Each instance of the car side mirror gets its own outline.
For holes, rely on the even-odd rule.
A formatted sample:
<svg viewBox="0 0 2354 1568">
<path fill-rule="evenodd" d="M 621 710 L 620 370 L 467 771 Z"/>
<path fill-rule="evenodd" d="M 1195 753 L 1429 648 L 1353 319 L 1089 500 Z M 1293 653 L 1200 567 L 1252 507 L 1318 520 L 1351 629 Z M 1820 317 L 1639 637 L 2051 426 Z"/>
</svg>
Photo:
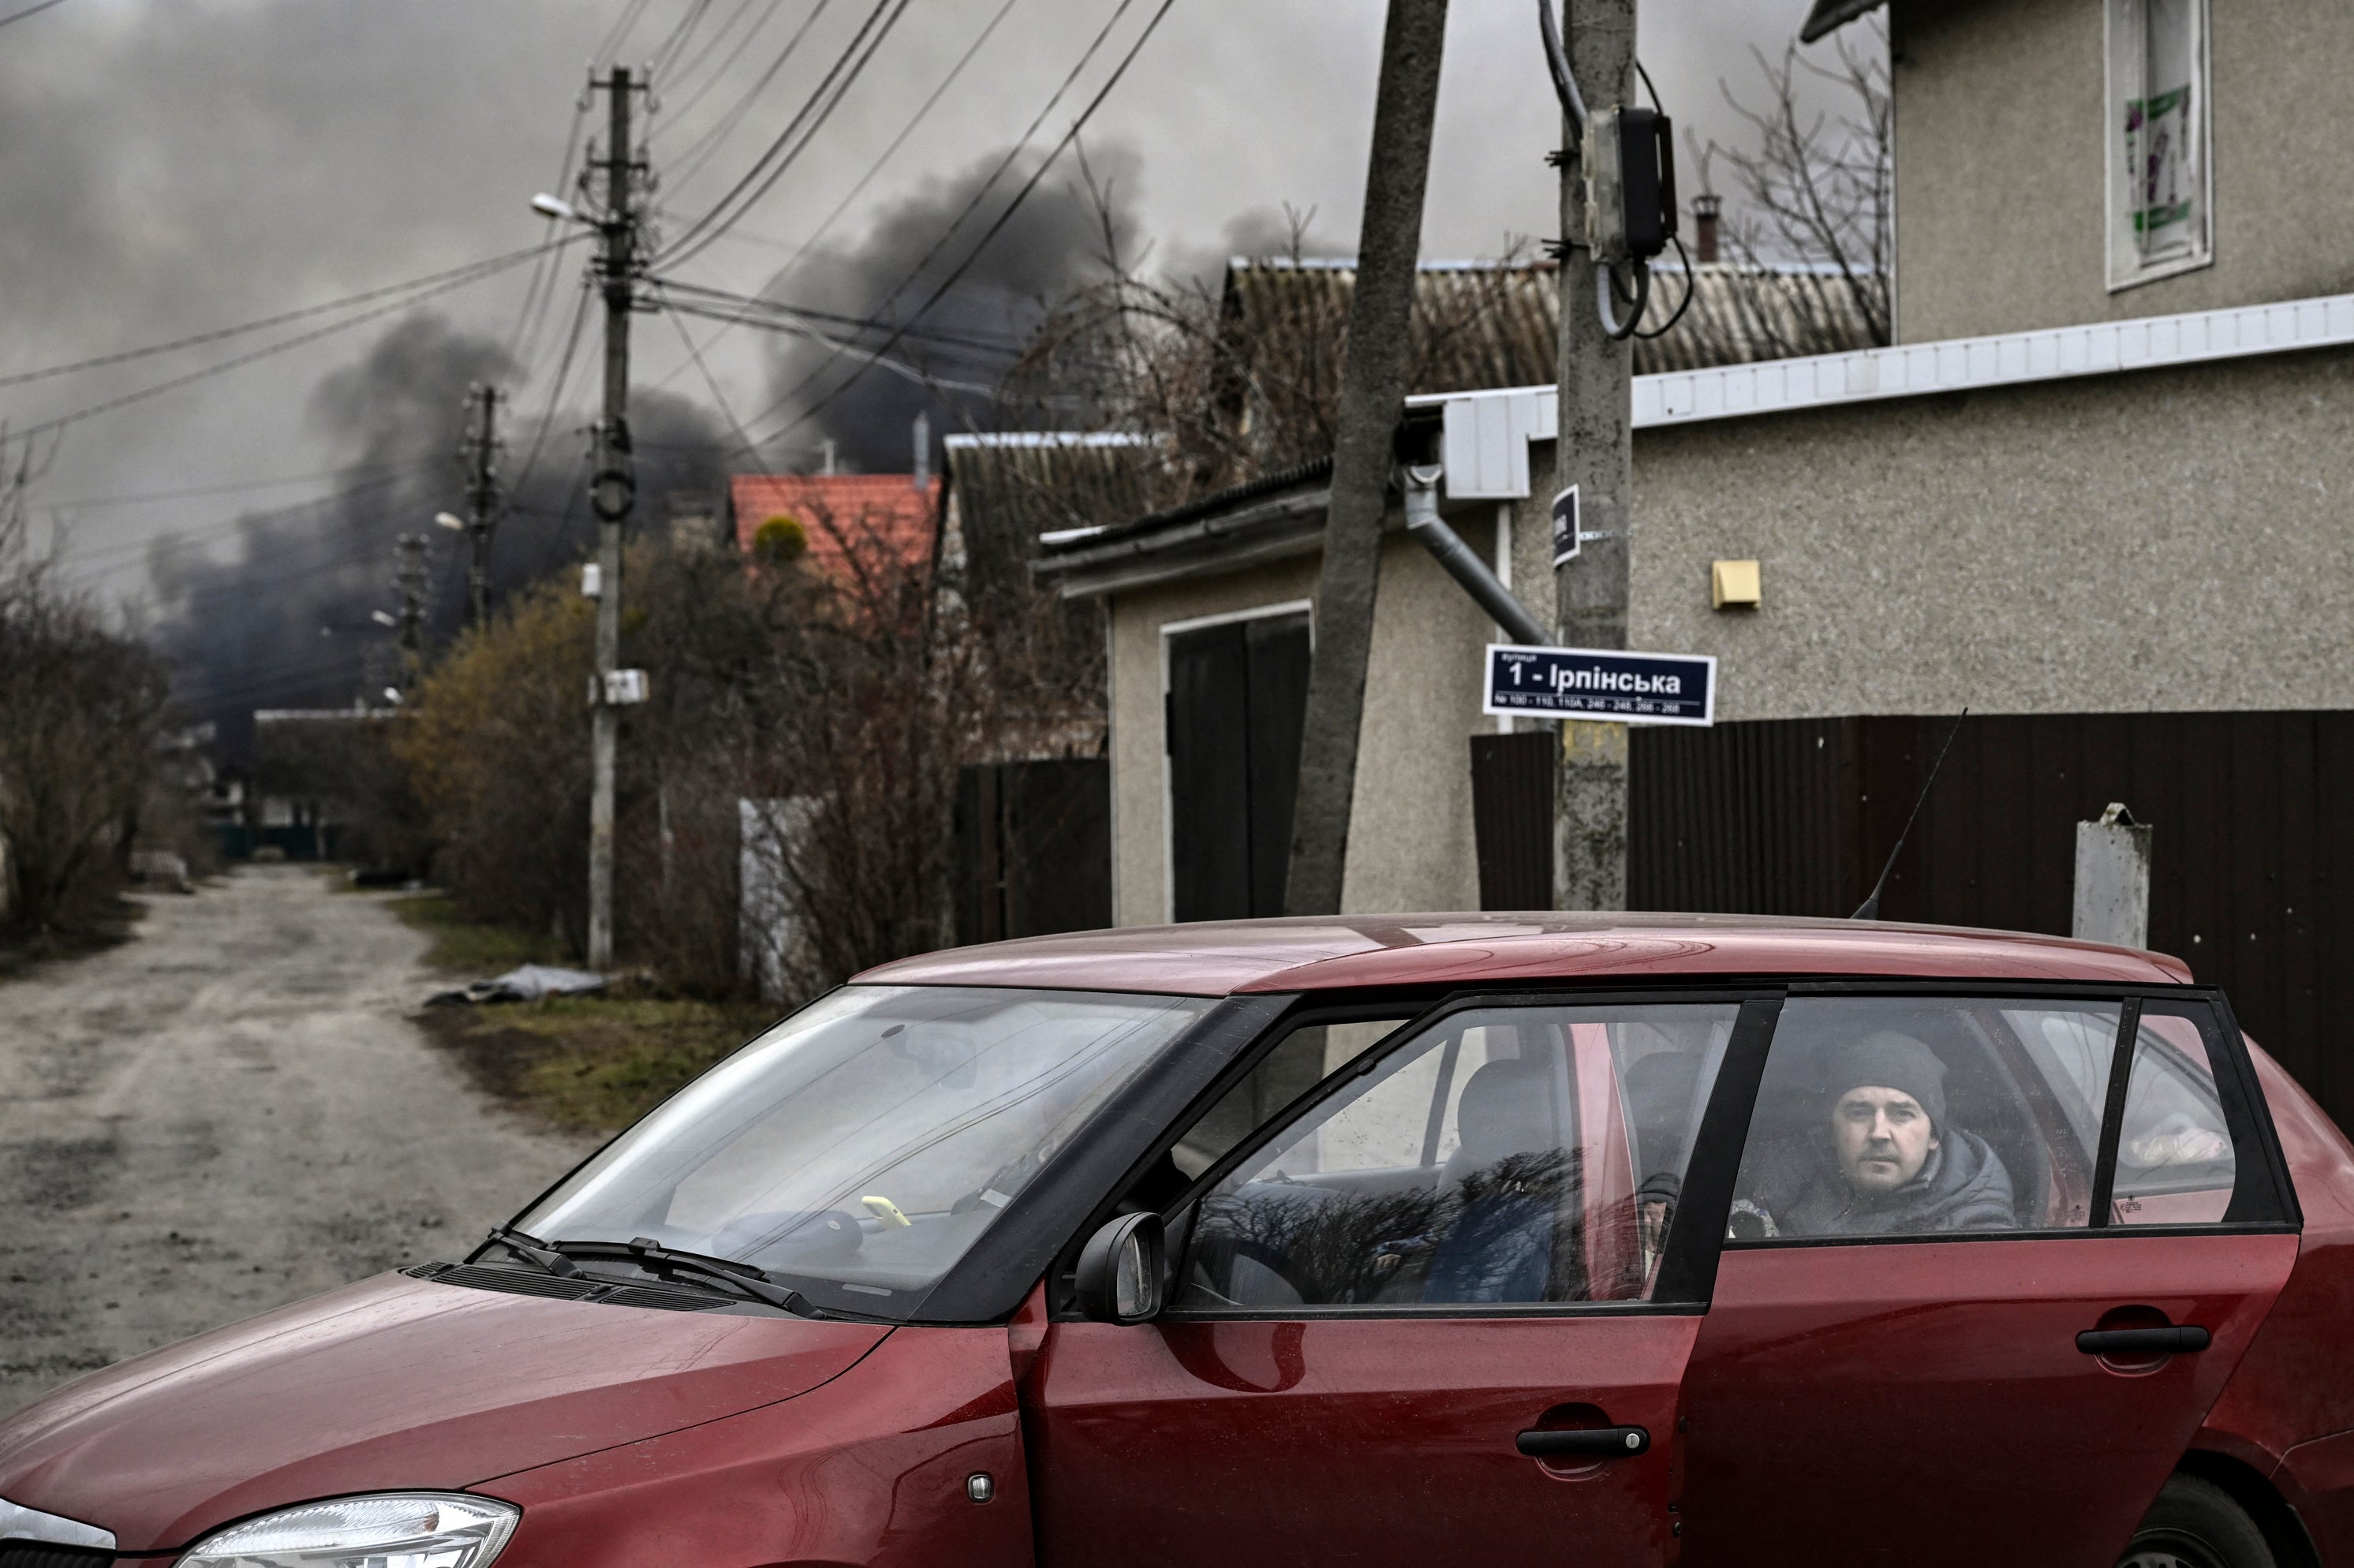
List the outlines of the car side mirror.
<svg viewBox="0 0 2354 1568">
<path fill-rule="evenodd" d="M 1161 1309 L 1165 1256 L 1165 1230 L 1159 1214 L 1148 1213 L 1117 1217 L 1099 1229 L 1082 1249 L 1076 1265 L 1075 1283 L 1078 1308 L 1089 1320 L 1126 1325 L 1147 1322 Z"/>
</svg>

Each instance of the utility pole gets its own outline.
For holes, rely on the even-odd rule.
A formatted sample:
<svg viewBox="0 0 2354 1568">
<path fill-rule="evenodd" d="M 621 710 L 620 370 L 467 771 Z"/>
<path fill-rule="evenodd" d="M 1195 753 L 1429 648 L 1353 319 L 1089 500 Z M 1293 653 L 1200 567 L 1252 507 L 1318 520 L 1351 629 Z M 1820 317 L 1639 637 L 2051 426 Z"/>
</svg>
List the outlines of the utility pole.
<svg viewBox="0 0 2354 1568">
<path fill-rule="evenodd" d="M 1287 915 L 1334 915 L 1341 912 L 1384 517 L 1394 460 L 1393 442 L 1406 390 L 1407 355 L 1434 121 L 1441 73 L 1447 0 L 1389 0 L 1338 427 L 1285 895 Z"/>
<path fill-rule="evenodd" d="M 495 434 L 500 395 L 496 387 L 479 384 L 470 389 L 469 401 L 472 417 L 460 452 L 468 468 L 471 556 L 468 577 L 468 625 L 479 629 L 487 623 L 489 611 L 489 561 L 491 540 L 500 498 L 495 461 L 502 444 Z"/>
<path fill-rule="evenodd" d="M 587 960 L 590 969 L 603 970 L 612 960 L 617 746 L 620 716 L 614 674 L 619 667 L 624 534 L 634 506 L 635 482 L 627 418 L 630 327 L 641 263 L 639 253 L 641 167 L 631 142 L 632 95 L 643 89 L 628 68 L 616 66 L 604 84 L 610 113 L 606 157 L 588 165 L 607 176 L 602 214 L 597 224 L 603 240 L 596 268 L 606 308 L 603 416 L 598 427 L 591 502 L 599 522 L 599 582 L 592 706 L 592 784 Z"/>
<path fill-rule="evenodd" d="M 1579 524 L 1588 542 L 1556 570 L 1559 641 L 1566 648 L 1627 649 L 1631 475 L 1631 342 L 1609 337 L 1599 317 L 1592 252 L 1586 241 L 1586 203 L 1578 138 L 1565 128 L 1560 189 L 1562 230 L 1566 249 L 1561 270 L 1556 492 L 1577 489 Z M 1627 906 L 1628 726 L 1618 723 L 1566 719 L 1557 780 L 1554 885 L 1564 909 L 1621 910 Z M 1563 0 L 1569 62 L 1588 110 L 1598 113 L 1632 102 L 1638 0 Z"/>
<path fill-rule="evenodd" d="M 402 534 L 396 542 L 400 563 L 395 582 L 402 596 L 402 608 L 398 620 L 398 641 L 406 656 L 404 672 L 412 675 L 422 653 L 422 633 L 427 580 L 426 561 L 428 540 L 423 535 Z"/>
</svg>

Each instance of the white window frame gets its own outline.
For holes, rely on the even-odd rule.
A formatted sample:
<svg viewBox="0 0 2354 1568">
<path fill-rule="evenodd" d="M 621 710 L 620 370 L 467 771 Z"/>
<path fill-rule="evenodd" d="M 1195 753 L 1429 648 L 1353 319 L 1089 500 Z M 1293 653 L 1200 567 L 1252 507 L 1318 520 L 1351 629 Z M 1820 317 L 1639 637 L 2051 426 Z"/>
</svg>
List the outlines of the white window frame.
<svg viewBox="0 0 2354 1568">
<path fill-rule="evenodd" d="M 2149 0 L 2105 0 L 2105 79 L 2102 118 L 2106 175 L 2106 257 L 2108 290 L 2113 292 L 2211 266 L 2214 260 L 2210 0 L 2190 0 L 2192 29 L 2190 121 L 2195 150 L 2196 207 L 2188 247 L 2155 259 L 2145 259 L 2133 225 L 2135 171 L 2125 155 L 2124 112 L 2126 102 L 2147 97 L 2146 27 Z"/>
</svg>

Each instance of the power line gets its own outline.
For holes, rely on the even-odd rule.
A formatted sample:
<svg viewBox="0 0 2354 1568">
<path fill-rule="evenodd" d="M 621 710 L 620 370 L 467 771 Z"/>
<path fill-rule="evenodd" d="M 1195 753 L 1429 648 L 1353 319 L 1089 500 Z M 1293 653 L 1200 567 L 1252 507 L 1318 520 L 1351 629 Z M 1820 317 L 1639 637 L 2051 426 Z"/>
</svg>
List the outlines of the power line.
<svg viewBox="0 0 2354 1568">
<path fill-rule="evenodd" d="M 726 40 L 744 16 L 751 12 L 756 0 L 739 0 L 737 8 L 719 27 L 712 34 L 698 52 L 676 70 L 679 80 L 691 79 Z M 721 64 L 673 113 L 684 118 L 725 75 L 728 66 L 733 64 L 778 9 L 772 5 L 761 11 L 759 20 Z"/>
<path fill-rule="evenodd" d="M 665 302 L 673 315 L 688 315 L 802 338 L 833 350 L 837 355 L 852 355 L 901 377 L 927 387 L 972 392 L 988 396 L 996 389 L 991 385 L 939 377 L 908 362 L 892 359 L 843 339 L 832 337 L 805 325 L 744 313 L 730 313 L 689 302 Z"/>
<path fill-rule="evenodd" d="M 610 59 L 635 27 L 650 0 L 630 0 L 622 13 L 599 46 L 592 58 L 595 61 L 603 62 Z"/>
<path fill-rule="evenodd" d="M 528 455 L 510 493 L 518 496 L 524 493 L 536 470 L 543 449 L 554 421 L 557 416 L 588 318 L 589 295 L 584 287 L 579 295 L 556 378 L 550 385 L 547 402 L 543 410 Z"/>
<path fill-rule="evenodd" d="M 86 510 L 229 494 L 350 477 L 354 471 L 346 467 L 302 475 L 119 495 L 73 498 L 37 503 L 40 510 Z"/>
<path fill-rule="evenodd" d="M 393 484 L 421 471 L 424 465 L 411 464 L 349 486 L 331 494 L 265 512 L 246 514 L 207 528 L 189 533 L 172 532 L 57 558 L 58 567 L 68 575 L 88 572 L 92 567 L 110 571 L 116 563 L 112 557 L 133 556 L 168 540 L 176 546 L 217 542 L 234 534 L 332 506 Z"/>
<path fill-rule="evenodd" d="M 668 69 L 677 53 L 684 45 L 709 9 L 712 0 L 690 0 L 687 7 L 662 46 L 658 48 L 647 67 L 647 75 L 650 80 Z"/>
<path fill-rule="evenodd" d="M 808 147 L 855 84 L 907 10 L 911 0 L 879 0 L 843 53 L 785 129 L 712 208 L 661 254 L 660 260 L 674 265 L 693 257 L 712 241 L 709 232 L 716 224 L 720 232 L 758 202 Z M 736 210 L 723 219 L 722 216 L 733 205 Z M 787 147 L 799 133 L 799 144 Z"/>
<path fill-rule="evenodd" d="M 869 330 L 881 330 L 869 318 L 790 304 L 784 302 L 747 295 L 665 277 L 652 280 L 665 290 L 679 291 L 723 303 L 733 309 Z M 909 338 L 992 355 L 1018 353 L 1027 346 L 1026 340 L 1009 334 L 988 336 L 940 328 L 920 328 L 908 333 Z"/>
<path fill-rule="evenodd" d="M 439 285 L 341 321 L 157 384 L 9 433 L 6 440 L 28 441 L 37 437 L 127 407 L 308 344 L 488 278 L 539 253 L 539 248 L 485 263 Z M 571 237 L 556 244 L 570 244 Z"/>
<path fill-rule="evenodd" d="M 837 205 L 802 241 L 784 266 L 788 271 L 796 266 L 870 185 L 956 82 L 1019 0 L 1005 0 L 997 12 L 896 136 Z M 753 238 L 738 233 L 737 238 Z"/>
<path fill-rule="evenodd" d="M 1109 17 L 1021 136 L 1014 141 L 1004 156 L 921 259 L 883 296 L 883 302 L 871 318 L 879 328 L 887 319 L 890 305 L 942 254 L 950 241 L 986 200 L 1008 171 L 1014 165 L 1031 139 L 1076 82 L 1135 1 L 1120 0 Z M 783 409 L 832 367 L 832 360 L 819 366 L 756 418 L 756 422 L 765 420 Z M 969 268 L 981 249 L 977 246 L 963 266 Z M 1041 173 L 1052 160 L 1041 164 Z M 1120 69 L 1125 71 L 1127 62 L 1123 60 Z M 1157 26 L 1160 17 L 1155 16 L 1153 25 Z M 1150 27 L 1142 37 L 1150 37 Z M 961 276 L 963 267 L 954 276 Z M 1009 206 L 1008 217 L 1014 208 Z"/>
<path fill-rule="evenodd" d="M 585 236 L 572 235 L 493 258 L 250 322 L 159 344 L 34 370 L 0 376 L 0 387 L 16 386 L 161 355 L 220 341 L 420 289 L 532 259 L 578 241 Z"/>
<path fill-rule="evenodd" d="M 720 143 L 743 119 L 769 85 L 798 51 L 800 46 L 832 1 L 818 0 L 779 53 L 734 105 L 676 155 L 684 165 L 673 175 L 681 185 L 695 176 Z M 750 44 L 749 35 L 737 53 Z"/>
<path fill-rule="evenodd" d="M 0 26 L 4 26 L 46 11 L 64 3 L 64 0 L 40 0 L 40 2 L 5 16 L 0 16 Z"/>
<path fill-rule="evenodd" d="M 963 260 L 895 330 L 873 356 L 880 359 L 907 335 L 915 324 L 957 285 L 1034 191 L 1055 162 L 1066 151 L 1121 80 L 1176 2 L 1164 0 L 1102 87 L 1016 195 Z M 764 440 L 772 442 L 801 428 L 864 376 L 874 362 L 871 358 L 825 397 Z M 896 298 L 944 248 L 948 238 L 978 205 L 978 196 L 918 265 L 885 299 Z M 759 418 L 765 418 L 787 406 L 830 367 L 830 361 L 806 376 Z M 1123 0 L 1119 10 L 1124 13 L 1131 0 Z M 883 317 L 871 318 L 879 327 Z"/>
</svg>

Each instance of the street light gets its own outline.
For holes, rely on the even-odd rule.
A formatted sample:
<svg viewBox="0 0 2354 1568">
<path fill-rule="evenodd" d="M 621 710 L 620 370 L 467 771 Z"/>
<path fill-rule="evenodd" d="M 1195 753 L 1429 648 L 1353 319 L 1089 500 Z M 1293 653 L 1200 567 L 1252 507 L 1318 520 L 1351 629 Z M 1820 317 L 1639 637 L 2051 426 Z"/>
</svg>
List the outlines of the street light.
<svg viewBox="0 0 2354 1568">
<path fill-rule="evenodd" d="M 399 622 L 398 617 L 380 609 L 371 611 L 371 618 L 377 623 L 387 628 L 398 627 Z"/>
<path fill-rule="evenodd" d="M 586 224 L 593 221 L 569 204 L 553 195 L 542 193 L 533 196 L 530 204 L 533 209 L 546 217 L 561 220 Z"/>
<path fill-rule="evenodd" d="M 437 514 L 433 520 L 437 525 L 454 532 L 464 532 L 468 525 L 464 521 L 450 512 L 444 511 Z"/>
</svg>

